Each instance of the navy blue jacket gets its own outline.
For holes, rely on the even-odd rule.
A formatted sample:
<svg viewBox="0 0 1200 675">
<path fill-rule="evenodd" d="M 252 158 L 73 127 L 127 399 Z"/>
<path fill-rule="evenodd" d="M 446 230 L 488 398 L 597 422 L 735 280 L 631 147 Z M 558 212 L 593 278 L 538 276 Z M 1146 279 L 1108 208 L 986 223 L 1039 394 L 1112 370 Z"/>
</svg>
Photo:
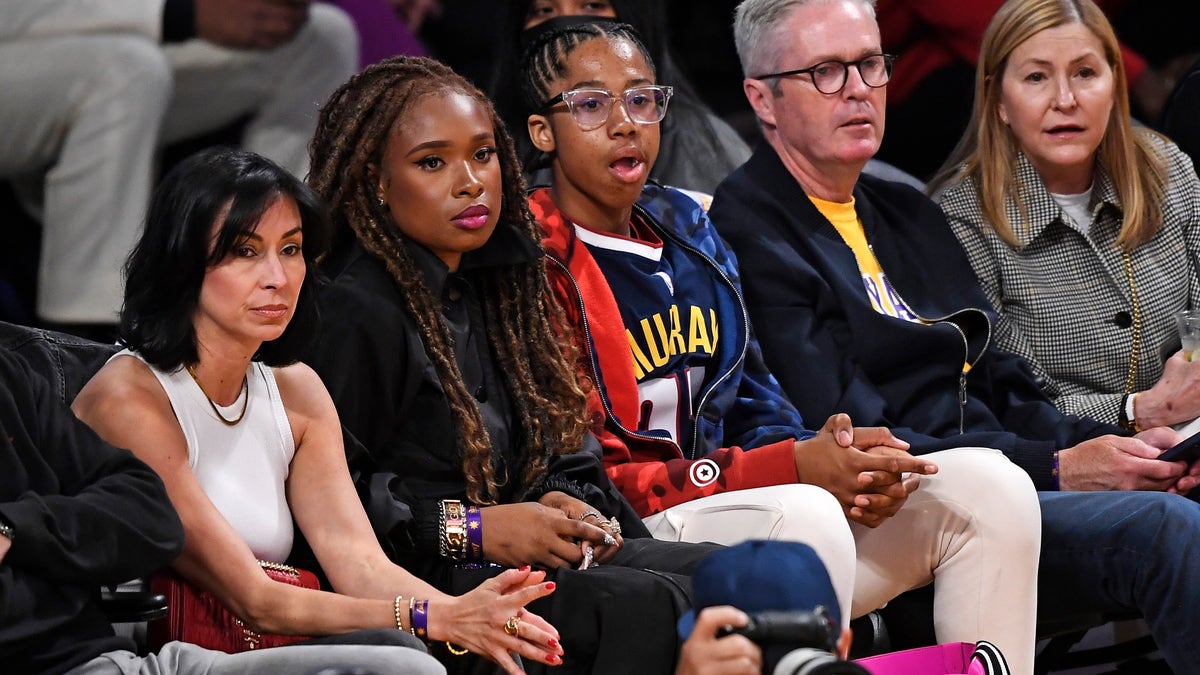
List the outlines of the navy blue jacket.
<svg viewBox="0 0 1200 675">
<path fill-rule="evenodd" d="M 965 445 L 998 448 L 1029 473 L 1039 490 L 1052 488 L 1053 452 L 1106 433 L 1123 433 L 1116 427 L 1061 413 L 1046 399 L 1024 360 L 990 346 L 992 310 L 939 206 L 911 187 L 863 175 L 853 191 L 869 244 L 893 287 L 913 312 L 933 323 L 926 326 L 878 314 L 868 300 L 854 254 L 828 220 L 815 207 L 769 145 L 762 144 L 747 163 L 730 175 L 716 191 L 710 217 L 742 262 L 743 289 L 766 362 L 804 418 L 821 419 L 838 412 L 848 412 L 856 426 L 886 426 L 911 444 L 914 455 Z"/>
<path fill-rule="evenodd" d="M 15 529 L 12 546 L 0 564 L 0 662 L 3 673 L 62 673 L 107 651 L 136 648 L 132 639 L 117 637 L 97 601 L 98 587 L 145 575 L 171 562 L 183 547 L 183 528 L 156 473 L 128 452 L 108 445 L 72 414 L 65 402 L 113 349 L 62 335 L 0 323 L 0 518 Z"/>
</svg>

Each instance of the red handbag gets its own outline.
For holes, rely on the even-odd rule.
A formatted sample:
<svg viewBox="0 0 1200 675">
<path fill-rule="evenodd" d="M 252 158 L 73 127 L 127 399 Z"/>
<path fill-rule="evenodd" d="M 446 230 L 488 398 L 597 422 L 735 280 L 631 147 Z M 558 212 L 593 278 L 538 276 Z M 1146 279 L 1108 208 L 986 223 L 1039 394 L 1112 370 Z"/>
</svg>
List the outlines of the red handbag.
<svg viewBox="0 0 1200 675">
<path fill-rule="evenodd" d="M 308 636 L 261 634 L 249 629 L 217 599 L 209 593 L 198 589 L 172 572 L 167 571 L 152 578 L 150 585 L 152 592 L 164 594 L 168 602 L 168 614 L 165 618 L 149 622 L 147 629 L 147 640 L 151 651 L 156 651 L 168 641 L 182 641 L 210 649 L 231 653 L 281 646 L 305 640 Z M 278 563 L 258 561 L 266 576 L 278 582 L 311 589 L 319 589 L 319 583 L 314 573 Z"/>
</svg>

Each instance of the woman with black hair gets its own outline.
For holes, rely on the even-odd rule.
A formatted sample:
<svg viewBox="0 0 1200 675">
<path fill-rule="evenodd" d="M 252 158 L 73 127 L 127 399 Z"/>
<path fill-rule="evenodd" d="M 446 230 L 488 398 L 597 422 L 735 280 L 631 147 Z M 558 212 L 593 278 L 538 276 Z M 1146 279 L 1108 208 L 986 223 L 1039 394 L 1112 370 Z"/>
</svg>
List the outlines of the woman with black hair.
<svg viewBox="0 0 1200 675">
<path fill-rule="evenodd" d="M 127 349 L 114 356 L 83 389 L 74 403 L 75 413 L 114 446 L 129 448 L 160 475 L 184 526 L 187 544 L 172 568 L 189 583 L 214 596 L 252 632 L 298 635 L 338 635 L 371 628 L 391 628 L 433 641 L 449 642 L 497 661 L 509 674 L 521 671 L 511 654 L 555 664 L 561 660 L 557 631 L 523 605 L 554 590 L 541 572 L 513 569 L 460 597 L 448 596 L 390 562 L 379 546 L 348 474 L 336 410 L 315 372 L 295 359 L 312 325 L 310 291 L 304 283 L 327 239 L 328 221 L 319 198 L 301 182 L 263 157 L 237 150 L 215 149 L 190 157 L 170 172 L 154 195 L 143 236 L 127 262 L 127 288 L 119 333 Z M 330 659 L 310 645 L 279 648 L 294 660 L 277 663 L 272 672 L 306 672 L 336 666 L 373 672 L 442 672 L 423 651 L 395 648 L 379 654 L 358 646 Z M 295 526 L 305 536 L 336 594 L 276 582 L 262 572 L 289 558 Z"/>
<path fill-rule="evenodd" d="M 522 52 L 539 33 L 565 25 L 605 18 L 618 20 L 634 27 L 658 67 L 659 82 L 673 86 L 672 113 L 662 124 L 660 153 L 650 178 L 663 184 L 712 194 L 718 183 L 750 156 L 749 147 L 733 128 L 715 114 L 697 93 L 670 53 L 665 3 L 660 0 L 510 0 L 508 16 L 502 30 L 499 56 L 489 92 L 510 129 L 524 130 L 527 114 L 520 97 Z M 548 167 L 545 157 L 532 147 L 526 133 L 513 134 L 520 155 L 528 172 Z"/>
</svg>

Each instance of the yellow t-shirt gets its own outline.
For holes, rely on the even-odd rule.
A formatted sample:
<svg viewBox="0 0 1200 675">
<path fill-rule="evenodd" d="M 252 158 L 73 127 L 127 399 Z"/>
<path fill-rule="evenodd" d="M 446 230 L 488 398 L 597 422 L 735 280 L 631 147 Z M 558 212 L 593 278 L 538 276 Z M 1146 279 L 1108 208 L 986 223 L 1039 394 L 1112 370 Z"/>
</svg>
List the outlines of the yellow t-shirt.
<svg viewBox="0 0 1200 675">
<path fill-rule="evenodd" d="M 832 224 L 855 255 L 857 263 L 869 300 L 876 311 L 885 315 L 917 323 L 925 323 L 910 310 L 892 287 L 867 241 L 862 223 L 857 214 L 854 199 L 847 203 L 831 202 L 810 196 L 810 199 L 817 208 Z"/>
</svg>

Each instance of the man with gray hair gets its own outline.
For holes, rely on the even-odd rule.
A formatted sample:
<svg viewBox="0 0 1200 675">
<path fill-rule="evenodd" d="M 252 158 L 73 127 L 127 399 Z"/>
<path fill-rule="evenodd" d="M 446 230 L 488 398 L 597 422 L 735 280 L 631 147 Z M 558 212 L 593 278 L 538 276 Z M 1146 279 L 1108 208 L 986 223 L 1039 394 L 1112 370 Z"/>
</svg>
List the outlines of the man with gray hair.
<svg viewBox="0 0 1200 675">
<path fill-rule="evenodd" d="M 743 287 L 766 362 L 803 416 L 814 418 L 843 411 L 858 424 L 888 426 L 918 454 L 965 444 L 997 448 L 1028 473 L 1039 490 L 1043 535 L 1038 582 L 1040 617 L 1115 610 L 1141 611 L 1174 672 L 1200 672 L 1200 649 L 1192 638 L 1200 627 L 1195 609 L 1180 599 L 1196 597 L 1200 565 L 1200 508 L 1176 494 L 1196 487 L 1197 480 L 1183 463 L 1156 462 L 1134 483 L 1121 456 L 1155 457 L 1179 437 L 1168 429 L 1154 429 L 1129 438 L 1119 428 L 1058 412 L 1018 357 L 990 348 L 990 306 L 939 207 L 913 188 L 861 174 L 883 137 L 886 90 L 894 59 L 882 52 L 872 2 L 865 0 L 745 0 L 736 10 L 735 34 L 744 72 L 744 91 L 759 120 L 766 142 L 716 190 L 710 217 L 743 262 Z M 1024 670 L 1031 663 L 1006 652 L 1013 667 Z M 1133 485 L 1145 491 L 1078 492 L 1085 488 L 1117 490 Z M 943 599 L 935 588 L 935 614 Z"/>
</svg>

